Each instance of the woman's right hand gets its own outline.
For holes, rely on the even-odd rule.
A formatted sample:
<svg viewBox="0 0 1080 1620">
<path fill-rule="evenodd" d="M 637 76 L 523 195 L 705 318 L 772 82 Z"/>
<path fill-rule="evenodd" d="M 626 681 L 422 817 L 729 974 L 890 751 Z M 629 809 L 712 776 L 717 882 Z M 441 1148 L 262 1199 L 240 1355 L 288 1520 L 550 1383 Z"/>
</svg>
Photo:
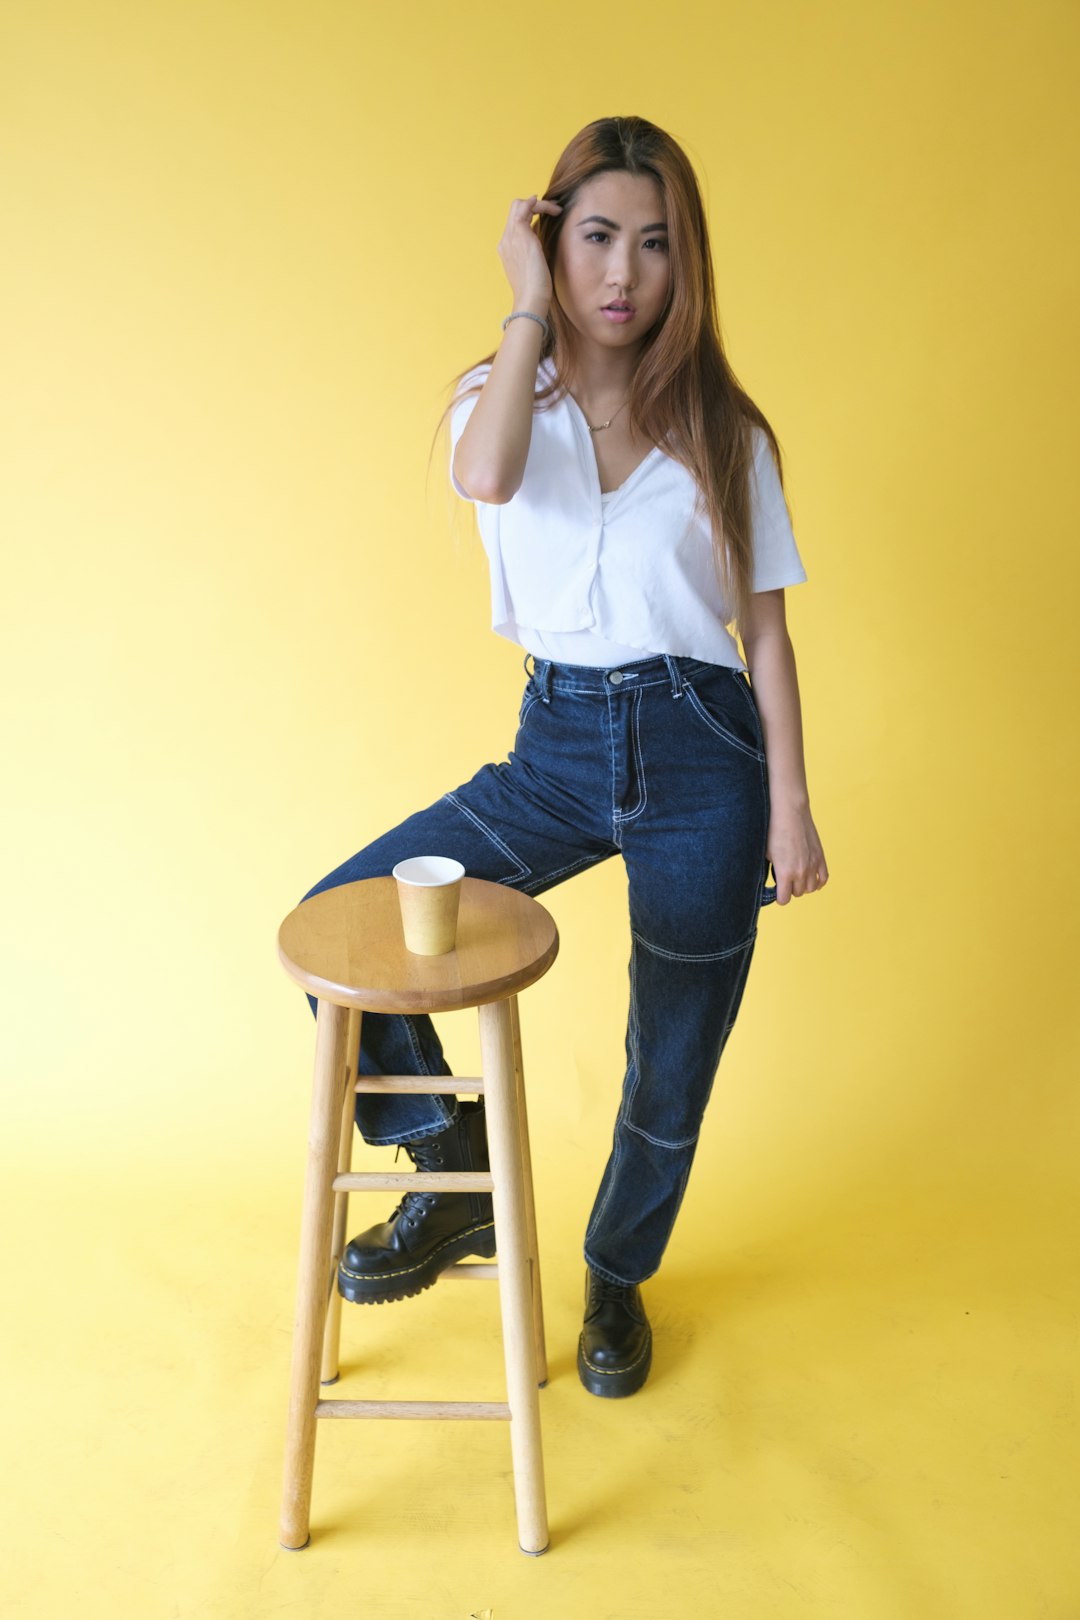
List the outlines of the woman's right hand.
<svg viewBox="0 0 1080 1620">
<path fill-rule="evenodd" d="M 553 299 L 552 278 L 538 237 L 531 224 L 533 215 L 539 213 L 557 214 L 561 212 L 561 204 L 537 198 L 536 194 L 524 199 L 516 199 L 512 202 L 505 229 L 498 245 L 498 252 L 511 286 L 514 306 L 530 308 L 539 303 L 546 309 Z"/>
</svg>

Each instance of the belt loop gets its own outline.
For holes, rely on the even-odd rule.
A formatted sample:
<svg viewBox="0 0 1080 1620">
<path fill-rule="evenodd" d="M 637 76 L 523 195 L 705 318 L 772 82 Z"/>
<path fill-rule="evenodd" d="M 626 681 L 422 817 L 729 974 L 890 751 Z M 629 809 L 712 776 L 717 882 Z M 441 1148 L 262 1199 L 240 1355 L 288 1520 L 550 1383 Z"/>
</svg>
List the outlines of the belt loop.
<svg viewBox="0 0 1080 1620">
<path fill-rule="evenodd" d="M 523 667 L 531 680 L 535 681 L 541 697 L 545 703 L 550 703 L 550 660 L 538 659 L 531 652 L 527 652 L 523 661 Z M 533 662 L 533 668 L 531 673 L 528 669 L 528 662 L 531 657 Z"/>
<path fill-rule="evenodd" d="M 683 694 L 683 684 L 681 672 L 673 656 L 664 654 L 664 658 L 672 684 L 674 698 L 680 698 Z"/>
</svg>

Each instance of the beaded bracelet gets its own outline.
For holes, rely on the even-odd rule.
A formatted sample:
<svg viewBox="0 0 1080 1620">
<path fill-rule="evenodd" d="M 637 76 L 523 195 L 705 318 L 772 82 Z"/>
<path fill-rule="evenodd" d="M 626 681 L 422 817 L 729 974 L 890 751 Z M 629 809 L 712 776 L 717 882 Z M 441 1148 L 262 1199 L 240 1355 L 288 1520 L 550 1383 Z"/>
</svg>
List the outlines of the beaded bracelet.
<svg viewBox="0 0 1080 1620">
<path fill-rule="evenodd" d="M 545 336 L 547 336 L 549 329 L 548 321 L 532 312 L 526 311 L 515 311 L 506 317 L 502 324 L 502 328 L 505 332 L 507 326 L 510 321 L 516 318 L 526 317 L 538 322 L 543 327 Z"/>
</svg>

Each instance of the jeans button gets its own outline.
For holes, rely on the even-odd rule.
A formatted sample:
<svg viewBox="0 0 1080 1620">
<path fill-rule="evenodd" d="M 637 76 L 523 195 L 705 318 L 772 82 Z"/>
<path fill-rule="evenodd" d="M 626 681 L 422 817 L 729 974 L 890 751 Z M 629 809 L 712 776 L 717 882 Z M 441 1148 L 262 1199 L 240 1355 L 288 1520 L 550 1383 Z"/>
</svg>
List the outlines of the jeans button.
<svg viewBox="0 0 1080 1620">
<path fill-rule="evenodd" d="M 619 671 L 613 671 L 609 677 L 609 681 L 613 684 L 617 685 L 621 683 L 623 679 L 623 674 Z"/>
</svg>

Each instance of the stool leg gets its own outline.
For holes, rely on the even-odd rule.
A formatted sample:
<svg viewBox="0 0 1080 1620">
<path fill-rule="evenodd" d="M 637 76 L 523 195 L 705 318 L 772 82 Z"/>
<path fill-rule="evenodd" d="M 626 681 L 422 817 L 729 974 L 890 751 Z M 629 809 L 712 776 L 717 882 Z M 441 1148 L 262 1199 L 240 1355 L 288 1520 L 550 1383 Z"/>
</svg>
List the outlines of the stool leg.
<svg viewBox="0 0 1080 1620">
<path fill-rule="evenodd" d="M 294 1550 L 308 1543 L 321 1349 L 327 1306 L 326 1281 L 331 1245 L 332 1185 L 340 1139 L 342 1096 L 347 1070 L 348 1009 L 318 1000 L 314 1076 L 300 1242 L 299 1270 L 293 1346 L 280 1533 L 281 1546 Z"/>
<path fill-rule="evenodd" d="M 514 1055 L 515 1076 L 519 1115 L 520 1142 L 527 1235 L 530 1262 L 538 1384 L 544 1386 L 548 1378 L 534 1195 L 524 1081 L 518 998 L 516 994 L 507 998 L 510 1008 Z"/>
<path fill-rule="evenodd" d="M 540 1427 L 531 1275 L 520 1142 L 522 1133 L 515 1072 L 511 1010 L 506 999 L 479 1007 L 479 1019 L 489 1155 L 493 1180 L 493 1204 L 499 1260 L 498 1270 L 519 1539 L 523 1552 L 541 1554 L 549 1544 Z"/>
<path fill-rule="evenodd" d="M 337 1382 L 339 1375 L 341 1307 L 342 1298 L 336 1285 L 338 1266 L 345 1248 L 348 1213 L 348 1191 L 335 1192 L 328 1286 L 328 1304 L 323 1341 L 320 1381 L 324 1385 Z M 337 1164 L 337 1174 L 347 1174 L 351 1170 L 356 1097 L 355 1083 L 359 1070 L 359 1048 L 362 1013 L 359 1009 L 350 1009 L 348 1014 L 346 1079 Z"/>
</svg>

